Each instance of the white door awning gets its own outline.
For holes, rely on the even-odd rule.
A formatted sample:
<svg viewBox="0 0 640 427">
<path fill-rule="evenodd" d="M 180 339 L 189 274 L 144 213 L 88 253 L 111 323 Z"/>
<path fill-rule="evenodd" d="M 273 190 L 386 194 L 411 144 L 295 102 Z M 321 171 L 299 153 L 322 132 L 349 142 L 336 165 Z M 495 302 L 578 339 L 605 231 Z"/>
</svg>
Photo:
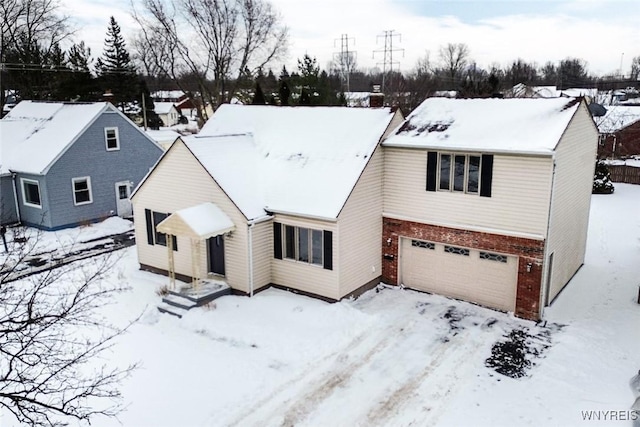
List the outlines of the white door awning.
<svg viewBox="0 0 640 427">
<path fill-rule="evenodd" d="M 202 204 L 179 210 L 173 213 L 157 225 L 157 229 L 159 232 L 171 235 L 189 237 L 193 239 L 205 239 L 223 234 L 231 231 L 235 229 L 233 222 L 221 209 L 211 202 L 207 202 Z"/>
</svg>

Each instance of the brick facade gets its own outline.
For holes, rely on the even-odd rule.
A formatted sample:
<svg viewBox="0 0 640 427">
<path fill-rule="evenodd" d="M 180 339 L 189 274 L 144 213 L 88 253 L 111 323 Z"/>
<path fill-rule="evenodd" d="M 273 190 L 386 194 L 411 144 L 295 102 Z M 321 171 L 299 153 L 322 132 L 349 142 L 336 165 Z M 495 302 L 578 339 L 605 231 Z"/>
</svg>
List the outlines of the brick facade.
<svg viewBox="0 0 640 427">
<path fill-rule="evenodd" d="M 640 120 L 612 134 L 601 134 L 601 140 L 598 146 L 598 158 L 622 158 L 640 154 Z"/>
<path fill-rule="evenodd" d="M 412 238 L 482 250 L 498 252 L 519 257 L 515 315 L 520 317 L 537 321 L 540 317 L 540 297 L 543 273 L 544 241 L 450 228 L 388 218 L 383 218 L 382 251 L 383 255 L 382 266 L 382 278 L 385 283 L 397 285 L 399 280 L 398 269 L 399 241 L 400 237 Z M 527 270 L 529 263 L 531 267 Z"/>
</svg>

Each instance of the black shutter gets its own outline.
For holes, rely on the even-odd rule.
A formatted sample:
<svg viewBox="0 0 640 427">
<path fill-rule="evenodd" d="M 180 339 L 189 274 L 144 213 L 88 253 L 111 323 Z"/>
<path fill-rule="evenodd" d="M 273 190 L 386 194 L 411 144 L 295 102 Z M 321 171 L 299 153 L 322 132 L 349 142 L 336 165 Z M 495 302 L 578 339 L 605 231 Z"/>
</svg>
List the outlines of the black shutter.
<svg viewBox="0 0 640 427">
<path fill-rule="evenodd" d="M 491 197 L 492 193 L 492 179 L 493 159 L 493 155 L 483 154 L 481 160 L 481 166 L 480 189 L 480 196 L 487 197 Z"/>
<path fill-rule="evenodd" d="M 273 224 L 273 230 L 274 236 L 273 234 L 274 248 L 274 258 L 278 259 L 282 259 L 282 242 L 281 223 L 275 222 Z"/>
<path fill-rule="evenodd" d="M 174 235 L 171 236 L 172 239 L 173 251 L 178 251 L 177 237 Z"/>
<path fill-rule="evenodd" d="M 436 183 L 438 164 L 438 153 L 430 151 L 427 154 L 427 162 L 426 185 L 426 191 L 436 191 Z"/>
<path fill-rule="evenodd" d="M 323 240 L 324 242 L 324 263 L 323 267 L 328 270 L 332 270 L 332 232 L 324 230 L 323 232 L 324 236 Z"/>
<path fill-rule="evenodd" d="M 147 241 L 149 245 L 154 245 L 154 226 L 152 217 L 152 213 L 149 209 L 145 209 L 146 226 L 147 236 Z"/>
</svg>

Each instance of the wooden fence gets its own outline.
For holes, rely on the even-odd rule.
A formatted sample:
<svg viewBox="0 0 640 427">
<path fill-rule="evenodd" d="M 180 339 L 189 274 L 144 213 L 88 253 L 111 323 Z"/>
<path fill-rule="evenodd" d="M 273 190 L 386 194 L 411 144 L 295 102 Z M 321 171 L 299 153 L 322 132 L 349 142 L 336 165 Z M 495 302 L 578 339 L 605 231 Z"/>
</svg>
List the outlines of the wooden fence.
<svg viewBox="0 0 640 427">
<path fill-rule="evenodd" d="M 634 167 L 626 165 L 609 165 L 610 176 L 612 181 L 617 183 L 621 183 L 640 184 L 640 167 Z"/>
</svg>

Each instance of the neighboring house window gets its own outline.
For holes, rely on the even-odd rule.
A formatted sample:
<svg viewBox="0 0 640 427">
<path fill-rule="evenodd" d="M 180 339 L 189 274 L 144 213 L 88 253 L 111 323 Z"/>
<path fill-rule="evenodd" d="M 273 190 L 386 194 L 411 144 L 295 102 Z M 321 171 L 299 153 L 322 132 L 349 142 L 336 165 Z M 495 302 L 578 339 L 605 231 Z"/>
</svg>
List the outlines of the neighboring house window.
<svg viewBox="0 0 640 427">
<path fill-rule="evenodd" d="M 606 142 L 607 137 L 608 136 L 604 134 L 600 134 L 599 137 L 599 144 L 600 146 L 604 146 Z"/>
<path fill-rule="evenodd" d="M 21 178 L 22 188 L 23 204 L 27 206 L 33 207 L 40 208 L 42 207 L 40 194 L 39 181 L 23 178 Z"/>
<path fill-rule="evenodd" d="M 278 223 L 274 223 L 274 257 L 277 259 L 288 259 L 320 266 L 328 270 L 332 270 L 332 232 L 330 231 L 285 225 Z"/>
<path fill-rule="evenodd" d="M 451 153 L 428 152 L 427 157 L 426 191 L 439 191 L 462 192 L 470 194 L 478 194 L 484 197 L 491 197 L 491 193 L 493 168 L 493 155 L 484 154 L 480 155 L 473 154 Z"/>
<path fill-rule="evenodd" d="M 92 203 L 92 197 L 91 182 L 90 177 L 81 177 L 77 178 L 72 178 L 72 185 L 74 201 L 74 205 L 81 205 L 88 204 Z"/>
<path fill-rule="evenodd" d="M 145 213 L 147 236 L 147 241 L 149 245 L 156 245 L 167 246 L 167 235 L 157 231 L 157 225 L 170 215 L 169 213 L 163 213 L 152 211 L 148 209 L 145 209 Z M 172 235 L 172 245 L 174 251 L 178 251 L 177 238 Z"/>
<path fill-rule="evenodd" d="M 117 126 L 112 128 L 104 128 L 106 147 L 107 151 L 114 151 L 120 149 L 119 144 L 119 135 Z"/>
</svg>

